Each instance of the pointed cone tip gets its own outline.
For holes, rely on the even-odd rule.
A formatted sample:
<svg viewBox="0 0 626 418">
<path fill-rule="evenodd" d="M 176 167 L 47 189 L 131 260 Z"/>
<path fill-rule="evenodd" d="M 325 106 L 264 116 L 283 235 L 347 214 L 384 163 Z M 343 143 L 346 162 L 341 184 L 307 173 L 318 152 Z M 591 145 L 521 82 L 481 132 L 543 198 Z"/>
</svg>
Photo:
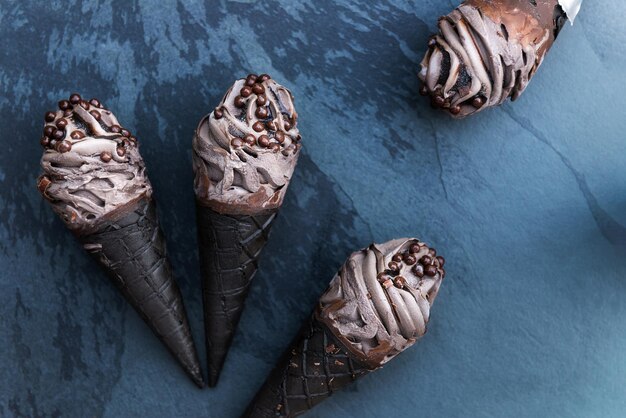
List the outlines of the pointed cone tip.
<svg viewBox="0 0 626 418">
<path fill-rule="evenodd" d="M 206 385 L 202 375 L 200 371 L 198 371 L 190 374 L 190 376 L 198 388 L 203 389 Z"/>
<path fill-rule="evenodd" d="M 223 359 L 222 361 L 217 369 L 215 367 L 211 367 L 209 370 L 208 379 L 208 386 L 211 387 L 215 387 L 218 383 L 221 372 L 222 366 L 224 362 Z"/>
<path fill-rule="evenodd" d="M 239 220 L 229 215 L 222 215 L 209 208 L 198 205 L 197 216 L 199 239 L 198 245 L 201 263 L 201 279 L 202 283 L 205 335 L 208 374 L 207 379 L 209 387 L 215 387 L 218 381 L 244 308 L 251 280 L 258 268 L 257 264 L 267 240 L 269 232 L 275 218 L 275 213 L 255 217 L 246 216 Z M 235 281 L 229 280 L 229 272 L 233 270 L 231 258 L 239 261 L 242 278 Z M 222 267 L 226 265 L 230 268 Z"/>
</svg>

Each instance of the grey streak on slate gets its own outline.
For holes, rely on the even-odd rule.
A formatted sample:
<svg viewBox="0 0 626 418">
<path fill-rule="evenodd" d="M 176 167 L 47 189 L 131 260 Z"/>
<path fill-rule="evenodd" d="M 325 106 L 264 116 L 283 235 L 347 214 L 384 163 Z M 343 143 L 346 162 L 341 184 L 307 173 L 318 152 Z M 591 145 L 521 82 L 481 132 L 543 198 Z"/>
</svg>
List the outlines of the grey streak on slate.
<svg viewBox="0 0 626 418">
<path fill-rule="evenodd" d="M 619 1 L 585 2 L 574 27 L 567 25 L 524 95 L 516 102 L 457 123 L 431 109 L 418 94 L 416 72 L 437 17 L 450 11 L 458 2 L 399 0 L 275 1 L 198 1 L 110 0 L 53 2 L 0 2 L 0 267 L 0 376 L 0 412 L 0 416 L 193 417 L 235 417 L 240 414 L 341 263 L 356 248 L 400 236 L 419 236 L 447 257 L 448 276 L 433 311 L 429 332 L 422 342 L 346 392 L 335 395 L 308 416 L 377 417 L 393 414 L 438 417 L 622 417 L 626 412 L 623 389 L 626 385 L 626 303 L 626 142 L 626 87 L 621 81 L 626 62 L 623 3 Z M 219 102 L 225 88 L 249 71 L 268 72 L 294 92 L 305 149 L 254 283 L 218 388 L 199 392 L 79 246 L 36 191 L 43 113 L 72 91 L 102 99 L 138 137 L 159 204 L 159 214 L 200 354 L 203 346 L 190 145 L 197 121 Z"/>
</svg>

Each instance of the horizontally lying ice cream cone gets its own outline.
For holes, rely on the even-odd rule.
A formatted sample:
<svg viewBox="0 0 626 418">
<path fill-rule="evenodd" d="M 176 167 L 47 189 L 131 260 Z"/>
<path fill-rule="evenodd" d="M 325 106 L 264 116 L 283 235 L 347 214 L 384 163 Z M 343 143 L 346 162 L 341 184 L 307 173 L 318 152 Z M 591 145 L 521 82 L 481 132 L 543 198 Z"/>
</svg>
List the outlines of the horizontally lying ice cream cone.
<svg viewBox="0 0 626 418">
<path fill-rule="evenodd" d="M 236 81 L 217 108 L 201 120 L 193 139 L 193 166 L 195 174 L 195 187 L 200 260 L 202 277 L 205 330 L 208 364 L 208 378 L 210 387 L 216 385 L 224 362 L 242 312 L 250 283 L 257 270 L 260 254 L 268 239 L 271 226 L 280 208 L 296 164 L 301 146 L 292 94 L 268 76 L 250 74 L 247 78 Z"/>
<path fill-rule="evenodd" d="M 470 115 L 492 106 L 500 105 L 510 97 L 514 101 L 522 93 L 539 67 L 567 19 L 573 20 L 580 7 L 581 0 L 466 0 L 456 9 L 439 20 L 439 32 L 429 40 L 429 48 L 422 62 L 419 77 L 423 83 L 420 91 L 421 95 L 430 96 L 433 107 L 445 109 L 458 118 Z"/>
<path fill-rule="evenodd" d="M 243 415 L 247 418 L 294 417 L 304 413 L 358 378 L 382 366 L 413 344 L 425 334 L 430 315 L 430 310 L 445 274 L 444 267 L 445 260 L 425 244 L 416 239 L 400 239 L 381 244 L 372 244 L 369 248 L 353 253 L 332 280 L 328 289 L 321 297 L 312 315 L 278 363 Z"/>
<path fill-rule="evenodd" d="M 41 143 L 45 149 L 41 162 L 44 173 L 38 180 L 39 191 L 91 255 L 98 261 L 124 296 L 179 362 L 185 371 L 199 387 L 205 386 L 179 288 L 174 280 L 166 252 L 165 240 L 159 226 L 151 185 L 146 175 L 144 162 L 139 152 L 136 138 L 118 122 L 115 116 L 96 99 L 85 101 L 76 93 L 68 99 L 59 102 L 59 110 L 46 112 L 44 132 Z"/>
</svg>

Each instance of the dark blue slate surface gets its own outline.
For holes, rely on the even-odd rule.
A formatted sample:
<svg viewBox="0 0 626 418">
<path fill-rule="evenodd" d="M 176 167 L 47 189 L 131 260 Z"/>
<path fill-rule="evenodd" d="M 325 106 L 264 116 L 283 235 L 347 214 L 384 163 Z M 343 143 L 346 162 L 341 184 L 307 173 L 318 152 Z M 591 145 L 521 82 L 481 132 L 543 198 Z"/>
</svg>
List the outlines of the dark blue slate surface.
<svg viewBox="0 0 626 418">
<path fill-rule="evenodd" d="M 0 125 L 2 129 L 0 167 L 0 416 L 235 417 L 241 412 L 348 252 L 372 242 L 413 234 L 433 244 L 448 260 L 446 282 L 435 305 L 429 334 L 413 349 L 311 413 L 311 417 L 368 417 L 397 416 L 442 417 L 620 417 L 626 415 L 626 161 L 625 12 L 621 1 L 586 2 L 575 26 L 567 27 L 521 100 L 460 122 L 434 111 L 415 94 L 419 85 L 414 74 L 437 17 L 452 8 L 457 2 L 388 0 L 296 1 L 121 1 L 7 1 L 0 3 Z M 72 91 L 99 97 L 138 135 L 156 192 L 173 263 L 185 295 L 199 350 L 203 351 L 190 155 L 191 135 L 198 120 L 216 104 L 234 78 L 253 72 L 267 72 L 292 89 L 296 97 L 305 150 L 252 292 L 218 389 L 198 391 L 79 247 L 34 188 L 41 150 L 38 143 L 44 111 Z"/>
</svg>

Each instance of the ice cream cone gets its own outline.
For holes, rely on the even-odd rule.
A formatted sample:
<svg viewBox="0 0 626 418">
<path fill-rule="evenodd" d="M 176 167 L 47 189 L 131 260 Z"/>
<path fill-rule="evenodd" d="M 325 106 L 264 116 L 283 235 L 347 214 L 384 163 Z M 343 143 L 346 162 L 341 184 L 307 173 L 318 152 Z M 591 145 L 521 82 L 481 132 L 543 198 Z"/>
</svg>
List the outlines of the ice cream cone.
<svg viewBox="0 0 626 418">
<path fill-rule="evenodd" d="M 352 254 L 331 282 L 329 289 L 324 293 L 312 315 L 282 357 L 242 416 L 247 418 L 295 417 L 309 410 L 339 390 L 382 366 L 414 343 L 425 334 L 431 308 L 445 273 L 443 267 L 445 260 L 424 244 L 414 239 L 401 239 L 380 245 L 372 244 L 369 248 Z"/>
<path fill-rule="evenodd" d="M 202 276 L 205 330 L 210 386 L 216 385 L 243 309 L 251 280 L 257 270 L 261 252 L 267 241 L 271 226 L 280 208 L 299 155 L 300 137 L 296 126 L 297 118 L 291 93 L 266 75 L 257 76 L 252 74 L 245 79 L 237 80 L 224 97 L 221 104 L 200 122 L 193 140 L 193 160 L 199 241 L 199 251 Z"/>
<path fill-rule="evenodd" d="M 145 168 L 134 137 L 118 123 L 116 117 L 94 98 L 88 103 L 75 94 L 59 103 L 60 111 L 47 113 L 42 145 L 46 148 L 42 161 L 44 172 L 38 182 L 39 190 L 89 253 L 97 260 L 119 290 L 178 361 L 196 385 L 203 388 L 204 382 L 180 292 L 172 274 L 171 266 L 167 258 L 165 241 L 159 225 L 151 186 L 145 174 Z"/>
</svg>

